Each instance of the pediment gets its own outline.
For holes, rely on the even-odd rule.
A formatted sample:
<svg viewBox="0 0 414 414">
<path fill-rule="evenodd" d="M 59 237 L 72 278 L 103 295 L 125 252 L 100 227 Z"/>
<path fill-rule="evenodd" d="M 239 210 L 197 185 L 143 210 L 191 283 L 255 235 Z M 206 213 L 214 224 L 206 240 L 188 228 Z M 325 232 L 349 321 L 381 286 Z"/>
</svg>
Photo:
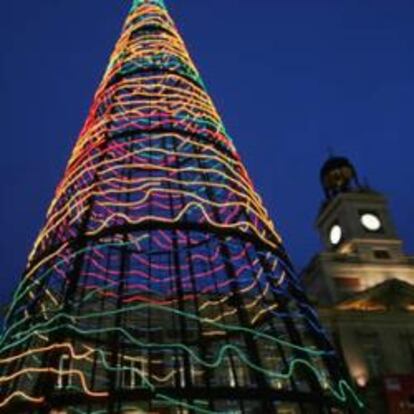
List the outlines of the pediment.
<svg viewBox="0 0 414 414">
<path fill-rule="evenodd" d="M 376 311 L 398 310 L 405 311 L 414 311 L 414 285 L 398 279 L 391 279 L 361 292 L 356 293 L 351 297 L 337 304 L 336 308 L 340 310 Z"/>
</svg>

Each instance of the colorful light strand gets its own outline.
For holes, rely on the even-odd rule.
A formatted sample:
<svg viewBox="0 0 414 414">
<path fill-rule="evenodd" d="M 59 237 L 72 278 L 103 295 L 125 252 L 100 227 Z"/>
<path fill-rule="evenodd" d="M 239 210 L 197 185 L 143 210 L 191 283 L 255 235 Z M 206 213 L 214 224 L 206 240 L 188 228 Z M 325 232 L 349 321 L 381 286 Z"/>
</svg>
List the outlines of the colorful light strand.
<svg viewBox="0 0 414 414">
<path fill-rule="evenodd" d="M 20 406 L 38 408 L 60 397 L 71 413 L 106 413 L 115 401 L 119 410 L 167 406 L 172 414 L 184 409 L 202 413 L 247 412 L 277 403 L 282 392 L 332 397 L 341 402 L 362 405 L 352 389 L 336 369 L 337 361 L 313 310 L 304 297 L 300 281 L 291 268 L 278 235 L 251 181 L 162 0 L 135 0 L 60 184 L 48 210 L 45 224 L 35 242 L 26 270 L 7 313 L 4 330 L 0 340 L 0 408 L 12 410 Z M 243 392 L 264 387 L 277 396 L 272 400 L 244 401 Z M 133 402 L 125 402 L 120 396 L 138 389 L 148 391 L 150 396 Z M 214 397 L 214 389 L 223 387 L 240 396 L 223 401 Z M 211 399 L 194 398 L 191 393 L 202 388 L 211 390 Z M 76 404 L 68 402 L 68 396 L 81 396 Z"/>
</svg>

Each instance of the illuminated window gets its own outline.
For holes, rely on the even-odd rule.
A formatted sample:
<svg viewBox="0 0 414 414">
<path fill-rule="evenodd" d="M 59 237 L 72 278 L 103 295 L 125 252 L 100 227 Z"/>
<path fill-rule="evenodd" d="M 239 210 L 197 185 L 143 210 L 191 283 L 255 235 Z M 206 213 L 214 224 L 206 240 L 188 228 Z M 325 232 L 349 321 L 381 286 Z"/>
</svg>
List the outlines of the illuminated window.
<svg viewBox="0 0 414 414">
<path fill-rule="evenodd" d="M 126 361 L 122 371 L 122 388 L 129 389 L 133 389 L 142 386 L 142 382 L 143 380 L 142 375 L 139 374 L 143 372 L 142 364 L 136 361 Z"/>
<path fill-rule="evenodd" d="M 181 356 L 176 356 L 176 377 L 175 375 L 176 381 L 176 385 L 182 388 L 184 388 L 186 385 L 185 371 L 184 358 Z"/>
<path fill-rule="evenodd" d="M 339 287 L 343 289 L 350 290 L 359 289 L 361 286 L 361 282 L 359 278 L 351 277 L 336 277 L 335 280 Z"/>
<path fill-rule="evenodd" d="M 277 412 L 279 414 L 297 414 L 298 412 L 294 406 L 281 406 L 283 407 L 278 407 Z"/>
<path fill-rule="evenodd" d="M 69 372 L 70 372 L 71 368 L 71 360 L 69 356 L 67 355 L 62 355 L 59 360 L 59 372 L 57 382 L 57 388 L 59 389 L 63 389 L 72 385 L 72 378 Z"/>
<path fill-rule="evenodd" d="M 68 411 L 65 409 L 59 408 L 55 408 L 53 409 L 48 413 L 51 414 L 68 414 Z"/>
<path fill-rule="evenodd" d="M 236 380 L 236 376 L 234 371 L 233 368 L 232 363 L 230 358 L 228 358 L 228 362 L 227 363 L 228 367 L 229 383 L 230 387 L 235 388 L 237 384 Z"/>
</svg>

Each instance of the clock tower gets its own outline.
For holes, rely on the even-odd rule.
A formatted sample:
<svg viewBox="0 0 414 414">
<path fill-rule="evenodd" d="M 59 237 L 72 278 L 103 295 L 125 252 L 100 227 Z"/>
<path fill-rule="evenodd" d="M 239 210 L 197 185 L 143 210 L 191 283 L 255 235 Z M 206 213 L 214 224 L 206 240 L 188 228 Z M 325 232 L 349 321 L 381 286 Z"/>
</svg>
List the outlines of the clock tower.
<svg viewBox="0 0 414 414">
<path fill-rule="evenodd" d="M 306 282 L 321 301 L 331 304 L 344 299 L 350 294 L 361 291 L 390 279 L 399 279 L 414 283 L 414 270 L 409 258 L 403 252 L 402 241 L 398 236 L 395 226 L 392 220 L 386 197 L 380 193 L 360 184 L 356 169 L 348 159 L 343 157 L 330 157 L 322 167 L 320 177 L 325 196 L 316 220 L 316 226 L 319 232 L 325 249 L 313 259 L 310 266 L 306 271 Z"/>
<path fill-rule="evenodd" d="M 352 164 L 345 157 L 331 157 L 324 165 L 321 170 L 321 182 L 326 196 L 317 219 L 317 227 L 328 251 L 346 254 L 351 252 L 360 258 L 371 259 L 400 259 L 402 254 L 402 241 L 398 238 L 395 227 L 391 218 L 386 199 L 383 195 L 368 188 L 360 185 L 356 171 Z"/>
<path fill-rule="evenodd" d="M 379 414 L 403 414 L 414 413 L 414 257 L 404 254 L 402 241 L 398 236 L 385 196 L 360 183 L 356 169 L 348 159 L 341 157 L 330 157 L 322 167 L 320 177 L 325 196 L 316 218 L 316 227 L 322 239 L 323 249 L 314 256 L 302 274 L 308 295 L 315 304 L 324 326 L 329 330 L 343 358 L 351 376 L 359 387 L 359 391 L 367 403 L 367 412 Z"/>
</svg>

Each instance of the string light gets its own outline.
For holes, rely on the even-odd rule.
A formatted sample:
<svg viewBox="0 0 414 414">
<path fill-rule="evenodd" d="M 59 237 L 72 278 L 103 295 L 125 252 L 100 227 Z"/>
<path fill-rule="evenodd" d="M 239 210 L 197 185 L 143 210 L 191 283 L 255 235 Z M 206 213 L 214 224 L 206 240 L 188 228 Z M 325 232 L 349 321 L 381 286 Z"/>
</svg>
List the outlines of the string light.
<svg viewBox="0 0 414 414">
<path fill-rule="evenodd" d="M 138 378 L 139 387 L 133 380 L 133 387 L 149 389 L 156 396 L 153 402 L 206 414 L 224 412 L 207 409 L 206 403 L 175 398 L 162 392 L 162 387 L 175 382 L 183 386 L 183 368 L 177 361 L 188 359 L 194 381 L 202 381 L 206 373 L 212 377 L 225 367 L 229 358 L 244 372 L 262 376 L 269 384 L 277 378 L 279 391 L 283 391 L 285 380 L 302 380 L 304 370 L 315 378 L 324 392 L 341 401 L 361 402 L 344 379 L 329 377 L 326 362 L 333 359 L 333 350 L 327 346 L 317 347 L 306 338 L 314 336 L 324 343 L 324 334 L 311 307 L 303 301 L 301 284 L 288 263 L 281 240 L 241 160 L 162 0 L 134 0 L 119 41 L 116 45 L 62 179 L 47 212 L 46 222 L 39 234 L 30 253 L 27 268 L 8 310 L 0 343 L 0 407 L 12 407 L 16 401 L 42 407 L 48 399 L 42 393 L 41 381 L 55 381 L 60 393 L 66 387 L 104 405 L 113 390 L 107 390 L 108 378 L 121 378 L 125 374 Z M 252 340 L 266 357 L 284 352 L 284 365 L 265 363 L 260 366 L 246 345 Z M 285 321 L 294 322 L 303 343 L 295 343 Z M 72 407 L 73 412 L 103 414 L 107 410 Z M 205 353 L 199 343 L 213 344 L 209 352 Z M 58 358 L 64 358 L 69 366 L 56 366 Z M 148 368 L 154 366 L 163 368 L 163 372 Z M 115 343 L 120 344 L 116 354 L 113 348 Z M 231 382 L 236 385 L 234 371 Z"/>
</svg>

